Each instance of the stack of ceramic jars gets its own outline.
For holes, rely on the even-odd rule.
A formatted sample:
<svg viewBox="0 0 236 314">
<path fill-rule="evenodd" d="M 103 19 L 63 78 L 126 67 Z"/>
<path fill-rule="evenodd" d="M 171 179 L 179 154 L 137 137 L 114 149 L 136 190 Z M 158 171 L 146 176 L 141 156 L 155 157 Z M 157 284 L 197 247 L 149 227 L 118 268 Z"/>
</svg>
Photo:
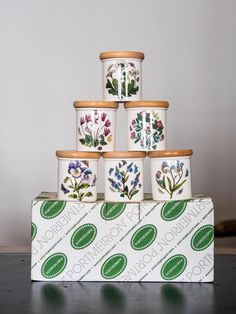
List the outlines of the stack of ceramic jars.
<svg viewBox="0 0 236 314">
<path fill-rule="evenodd" d="M 86 202 L 93 202 L 97 200 L 97 162 L 102 153 L 105 164 L 105 201 L 112 202 L 138 202 L 144 199 L 143 181 L 144 174 L 143 163 L 146 154 L 150 159 L 150 173 L 153 199 L 159 201 L 175 200 L 191 198 L 190 158 L 193 150 L 166 150 L 167 126 L 167 110 L 169 105 L 167 101 L 142 101 L 142 62 L 144 58 L 144 54 L 140 52 L 127 51 L 117 52 L 104 52 L 99 55 L 103 66 L 103 101 L 74 101 L 77 116 L 76 133 L 76 151 L 56 151 L 59 163 L 58 172 L 58 199 L 65 200 L 76 200 Z M 115 151 L 116 135 L 116 114 L 119 104 L 124 104 L 127 115 L 127 125 L 128 151 Z"/>
</svg>

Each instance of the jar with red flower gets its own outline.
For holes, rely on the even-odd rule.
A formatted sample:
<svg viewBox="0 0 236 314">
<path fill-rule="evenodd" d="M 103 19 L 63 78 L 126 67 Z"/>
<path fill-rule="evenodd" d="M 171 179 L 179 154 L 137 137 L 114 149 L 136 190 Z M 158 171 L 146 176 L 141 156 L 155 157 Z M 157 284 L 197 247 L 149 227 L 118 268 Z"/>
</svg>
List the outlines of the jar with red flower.
<svg viewBox="0 0 236 314">
<path fill-rule="evenodd" d="M 75 101 L 74 106 L 76 110 L 76 146 L 78 151 L 99 152 L 104 152 L 111 151 L 115 150 L 115 133 L 116 111 L 118 107 L 118 103 L 114 102 L 106 101 Z"/>
</svg>

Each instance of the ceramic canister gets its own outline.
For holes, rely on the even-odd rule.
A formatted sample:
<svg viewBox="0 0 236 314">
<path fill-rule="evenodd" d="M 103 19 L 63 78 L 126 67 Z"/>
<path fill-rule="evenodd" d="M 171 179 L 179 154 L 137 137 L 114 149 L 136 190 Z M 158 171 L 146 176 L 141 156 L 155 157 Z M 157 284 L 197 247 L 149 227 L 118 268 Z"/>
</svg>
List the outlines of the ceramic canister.
<svg viewBox="0 0 236 314">
<path fill-rule="evenodd" d="M 86 202 L 93 202 L 97 200 L 97 162 L 100 157 L 100 153 L 91 152 L 85 153 L 86 152 L 70 151 L 57 151 L 56 154 L 58 158 L 58 186 L 57 191 L 59 200 L 76 200 Z"/>
<path fill-rule="evenodd" d="M 102 52 L 100 55 L 100 59 L 102 60 L 103 70 L 103 92 L 104 100 L 110 100 L 122 102 L 125 101 L 141 100 L 142 94 L 142 62 L 144 58 L 144 54 L 142 52 L 128 51 L 110 51 L 106 52 Z"/>
<path fill-rule="evenodd" d="M 169 107 L 169 103 L 166 101 L 139 101 L 135 102 L 129 102 L 125 103 L 125 107 L 127 112 L 128 132 L 128 150 L 131 151 L 147 151 L 162 150 L 166 149 L 167 123 L 167 108 Z"/>
<path fill-rule="evenodd" d="M 150 158 L 150 168 L 152 191 L 152 195 L 154 200 L 161 201 L 187 199 L 192 197 L 191 182 L 191 178 L 190 159 L 192 154 L 192 150 L 168 150 L 164 151 L 154 151 L 147 153 Z"/>
<path fill-rule="evenodd" d="M 78 151 L 102 151 L 111 151 L 115 150 L 115 134 L 116 112 L 118 106 L 118 102 L 102 101 L 75 101 L 74 106 L 76 109 L 76 146 Z"/>
<path fill-rule="evenodd" d="M 143 161 L 146 154 L 145 152 L 138 152 L 117 151 L 113 152 L 102 153 L 105 161 L 105 201 L 114 202 L 138 202 L 142 200 L 144 196 L 143 187 Z"/>
</svg>

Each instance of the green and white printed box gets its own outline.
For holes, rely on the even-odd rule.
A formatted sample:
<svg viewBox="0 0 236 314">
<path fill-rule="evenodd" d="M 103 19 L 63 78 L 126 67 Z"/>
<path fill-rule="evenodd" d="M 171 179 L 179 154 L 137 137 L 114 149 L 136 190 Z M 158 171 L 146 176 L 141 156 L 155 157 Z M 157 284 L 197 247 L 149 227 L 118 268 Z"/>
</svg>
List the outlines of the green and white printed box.
<svg viewBox="0 0 236 314">
<path fill-rule="evenodd" d="M 32 202 L 32 260 L 31 279 L 42 281 L 127 281 L 131 282 L 144 281 L 148 282 L 163 281 L 196 282 L 212 282 L 214 278 L 214 231 L 213 222 L 214 212 L 212 200 L 207 197 L 198 197 L 185 201 L 158 202 L 147 199 L 139 203 L 105 203 L 102 199 L 94 203 L 87 203 L 71 201 L 57 201 L 55 193 L 47 193 L 43 192 Z"/>
</svg>

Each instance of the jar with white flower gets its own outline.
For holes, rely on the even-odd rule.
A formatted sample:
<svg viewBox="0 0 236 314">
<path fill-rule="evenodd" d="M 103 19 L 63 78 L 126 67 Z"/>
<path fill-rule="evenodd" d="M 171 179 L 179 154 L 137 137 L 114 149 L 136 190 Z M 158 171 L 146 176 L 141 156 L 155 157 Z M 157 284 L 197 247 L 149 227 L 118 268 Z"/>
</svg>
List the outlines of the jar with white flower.
<svg viewBox="0 0 236 314">
<path fill-rule="evenodd" d="M 91 152 L 65 151 L 57 151 L 56 155 L 58 158 L 58 183 L 57 194 L 59 200 L 76 200 L 86 202 L 93 202 L 97 200 L 97 162 L 101 155 L 100 153 L 96 152 Z"/>
<path fill-rule="evenodd" d="M 134 102 L 129 102 L 125 103 L 125 108 L 127 113 L 128 135 L 128 151 L 147 151 L 164 150 L 166 149 L 167 125 L 167 110 L 170 104 L 166 101 L 136 101 Z"/>
<path fill-rule="evenodd" d="M 116 113 L 118 106 L 118 102 L 102 101 L 75 101 L 74 106 L 76 110 L 76 146 L 78 151 L 96 152 L 111 151 L 115 150 L 115 135 Z"/>
<path fill-rule="evenodd" d="M 114 151 L 116 152 L 107 152 L 102 154 L 104 158 L 105 164 L 105 201 L 114 202 L 137 202 L 142 201 L 144 196 L 143 187 L 143 161 L 147 153 L 143 152 Z"/>
<path fill-rule="evenodd" d="M 102 61 L 103 71 L 103 94 L 104 100 L 110 100 L 122 102 L 127 101 L 141 100 L 142 94 L 142 62 L 144 58 L 144 54 L 142 52 L 130 51 L 109 51 L 100 53 L 100 60 Z"/>
<path fill-rule="evenodd" d="M 191 174 L 190 159 L 193 152 L 190 148 L 187 150 L 173 150 L 153 151 L 148 153 L 148 157 L 150 157 L 150 168 L 152 191 L 153 200 L 160 201 L 176 200 L 187 199 L 192 198 L 191 179 Z"/>
</svg>

